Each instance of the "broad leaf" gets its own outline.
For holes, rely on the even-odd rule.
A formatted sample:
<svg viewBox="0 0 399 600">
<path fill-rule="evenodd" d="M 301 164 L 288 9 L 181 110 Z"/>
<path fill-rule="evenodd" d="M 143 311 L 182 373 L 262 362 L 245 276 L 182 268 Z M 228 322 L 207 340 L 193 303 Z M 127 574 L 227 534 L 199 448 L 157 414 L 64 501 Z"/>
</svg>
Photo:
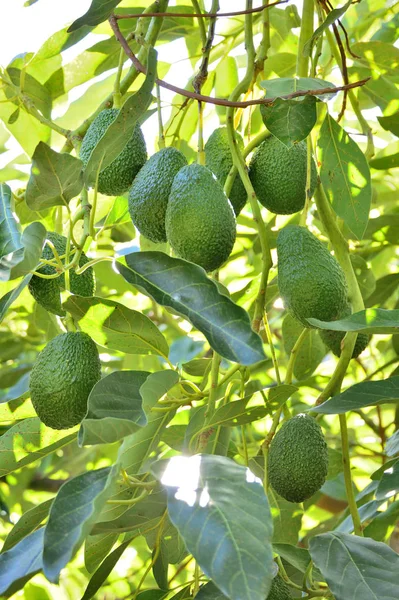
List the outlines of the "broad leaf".
<svg viewBox="0 0 399 600">
<path fill-rule="evenodd" d="M 141 252 L 129 254 L 125 257 L 127 266 L 117 263 L 117 269 L 128 282 L 160 304 L 176 311 L 185 317 L 204 334 L 213 349 L 225 358 L 246 365 L 252 364 L 264 359 L 261 339 L 251 328 L 248 314 L 224 295 L 220 294 L 214 282 L 208 278 L 201 267 L 180 259 L 170 257 L 165 254 L 157 252 Z"/>
<path fill-rule="evenodd" d="M 7 551 L 18 543 L 24 538 L 38 528 L 38 527 L 47 516 L 53 501 L 53 499 L 49 499 L 25 512 L 16 523 L 8 535 L 3 545 L 2 552 Z"/>
<path fill-rule="evenodd" d="M 325 414 L 340 414 L 365 407 L 377 405 L 384 403 L 399 402 L 399 376 L 395 376 L 381 381 L 367 381 L 356 384 L 322 404 L 313 408 L 312 411 Z"/>
<path fill-rule="evenodd" d="M 389 116 L 382 116 L 377 118 L 380 124 L 385 130 L 390 131 L 397 137 L 399 137 L 399 111 Z"/>
<path fill-rule="evenodd" d="M 285 402 L 299 389 L 295 386 L 290 384 L 281 384 L 271 388 L 268 395 L 268 401 L 267 405 L 268 411 L 274 412 L 278 409 L 285 404 Z"/>
<path fill-rule="evenodd" d="M 108 18 L 112 13 L 114 9 L 122 0 L 93 0 L 88 10 L 85 14 L 74 21 L 67 31 L 69 33 L 74 31 L 85 25 L 94 26 L 108 19 Z"/>
<path fill-rule="evenodd" d="M 260 86 L 266 90 L 265 98 L 276 98 L 300 91 L 318 90 L 328 88 L 328 89 L 336 87 L 335 85 L 328 81 L 313 78 L 283 77 L 284 78 L 272 79 L 260 82 Z M 332 98 L 336 92 L 316 96 L 321 100 L 326 101 Z"/>
<path fill-rule="evenodd" d="M 321 165 L 320 174 L 321 182 L 334 210 L 358 239 L 362 238 L 368 222 L 371 200 L 371 188 L 370 171 L 366 158 L 358 146 L 338 123 L 327 113 L 321 128 L 318 143 Z"/>
<path fill-rule="evenodd" d="M 385 544 L 370 539 L 344 533 L 331 532 L 313 537 L 310 542 L 310 553 L 314 562 L 325 578 L 336 600 L 389 600 L 396 600 L 398 591 L 399 555 Z"/>
<path fill-rule="evenodd" d="M 280 496 L 270 487 L 268 491 L 268 495 L 273 522 L 273 545 L 276 543 L 283 543 L 297 545 L 302 522 L 303 510 L 296 504 L 288 501 Z"/>
<path fill-rule="evenodd" d="M 394 168 L 399 166 L 399 152 L 392 154 L 388 154 L 378 155 L 369 162 L 371 167 L 377 170 L 386 170 Z"/>
<path fill-rule="evenodd" d="M 12 193 L 10 187 L 6 184 L 1 183 L 0 186 L 0 281 L 8 281 L 11 269 L 23 259 L 23 245 L 21 239 L 21 234 L 19 225 L 13 213 L 12 202 Z"/>
<path fill-rule="evenodd" d="M 51 429 L 42 424 L 39 418 L 34 417 L 15 424 L 2 435 L 0 439 L 0 478 L 24 466 L 32 463 L 44 457 L 72 441 L 76 438 L 76 433 L 68 433 Z"/>
<path fill-rule="evenodd" d="M 354 331 L 372 334 L 391 334 L 399 333 L 399 309 L 390 310 L 382 309 L 367 309 L 353 314 L 339 320 L 328 322 L 310 318 L 308 321 L 313 325 L 321 329 L 341 331 Z"/>
<path fill-rule="evenodd" d="M 13 279 L 26 275 L 32 271 L 34 271 L 38 264 L 42 253 L 42 249 L 46 238 L 46 230 L 43 224 L 39 222 L 35 222 L 28 225 L 24 230 L 21 237 L 21 241 L 23 248 L 22 258 L 20 262 L 11 269 L 10 278 Z"/>
<path fill-rule="evenodd" d="M 290 544 L 284 543 L 273 543 L 273 548 L 275 552 L 301 572 L 305 573 L 311 558 L 307 549 L 298 547 Z"/>
<path fill-rule="evenodd" d="M 323 359 L 326 353 L 326 349 L 316 329 L 310 329 L 297 352 L 294 364 L 293 372 L 296 379 L 300 381 L 311 376 Z M 304 328 L 292 315 L 287 314 L 283 321 L 282 328 L 282 332 L 285 352 L 289 357 L 296 342 Z"/>
<path fill-rule="evenodd" d="M 379 482 L 378 487 L 376 493 L 376 500 L 385 500 L 394 496 L 399 492 L 399 461 L 395 462 L 393 466 L 387 468 Z"/>
<path fill-rule="evenodd" d="M 190 458 L 184 457 L 174 457 L 166 464 L 159 463 L 154 466 L 162 483 L 167 487 L 169 517 L 183 538 L 188 549 L 193 555 L 206 575 L 211 578 L 221 591 L 232 600 L 263 600 L 267 597 L 274 574 L 271 543 L 272 525 L 269 505 L 262 486 L 248 469 L 225 457 L 206 455 L 197 455 Z"/>
<path fill-rule="evenodd" d="M 168 345 L 163 335 L 150 319 L 140 312 L 130 309 L 116 301 L 95 297 L 70 296 L 63 306 L 79 323 L 81 330 L 89 334 L 97 344 L 115 350 L 131 354 L 147 354 L 152 353 L 167 357 L 169 350 Z"/>
<path fill-rule="evenodd" d="M 145 113 L 152 100 L 152 90 L 155 82 L 157 61 L 157 53 L 153 48 L 149 48 L 147 64 L 147 74 L 144 83 L 138 91 L 127 99 L 121 108 L 117 117 L 108 127 L 93 150 L 85 169 L 84 174 L 85 182 L 89 185 L 93 186 L 96 180 L 98 169 L 102 170 L 108 166 L 122 151 L 131 137 L 135 126 L 140 117 Z"/>
<path fill-rule="evenodd" d="M 42 558 L 43 544 L 44 528 L 40 528 L 23 539 L 13 547 L 5 552 L 0 554 L 0 594 L 10 593 L 10 588 L 12 589 L 12 593 L 14 593 L 23 587 L 24 583 L 14 589 L 11 586 L 23 578 L 27 581 L 31 577 L 42 569 Z"/>
<path fill-rule="evenodd" d="M 112 533 L 103 533 L 105 534 L 94 535 L 90 535 L 86 538 L 84 556 L 85 567 L 89 573 L 93 573 L 99 566 L 110 552 L 114 545 L 118 539 L 118 534 Z"/>
<path fill-rule="evenodd" d="M 70 200 L 77 196 L 83 187 L 83 176 L 82 172 L 83 164 L 79 159 L 74 157 L 67 153 L 59 153 L 53 150 L 44 142 L 40 142 L 36 148 L 32 158 L 32 168 L 26 191 L 26 201 L 28 206 L 31 210 L 38 211 L 55 206 L 67 206 Z"/>
<path fill-rule="evenodd" d="M 133 433 L 147 424 L 147 419 L 142 406 L 142 398 L 140 394 L 140 388 L 151 373 L 143 371 L 115 371 L 99 381 L 93 388 L 88 399 L 88 411 L 81 425 L 78 438 L 80 446 L 115 442 Z"/>
<path fill-rule="evenodd" d="M 131 540 L 129 539 L 121 544 L 107 556 L 92 576 L 82 597 L 81 600 L 90 600 L 97 593 L 112 571 L 125 550 L 129 545 Z"/>
<path fill-rule="evenodd" d="M 397 430 L 387 441 L 385 448 L 385 449 L 387 456 L 394 456 L 399 453 L 399 430 Z"/>
<path fill-rule="evenodd" d="M 43 557 L 43 570 L 49 581 L 57 582 L 61 570 L 71 559 L 80 546 L 92 527 L 108 497 L 111 487 L 119 473 L 119 464 L 111 468 L 104 468 L 93 471 L 88 471 L 66 482 L 60 489 L 51 507 L 48 522 L 45 527 Z"/>
<path fill-rule="evenodd" d="M 252 396 L 252 395 L 242 399 L 231 402 L 219 407 L 212 416 L 206 426 L 224 426 L 233 427 L 256 421 L 264 417 L 268 412 L 266 406 L 256 406 L 246 407 Z"/>
<path fill-rule="evenodd" d="M 217 587 L 212 581 L 210 581 L 201 587 L 199 591 L 196 596 L 197 600 L 227 600 L 227 598 Z"/>
<path fill-rule="evenodd" d="M 307 137 L 315 125 L 317 117 L 316 106 L 316 97 L 308 96 L 301 100 L 285 100 L 278 98 L 271 104 L 261 106 L 262 118 L 268 130 L 284 144 L 289 148 Z"/>
<path fill-rule="evenodd" d="M 310 56 L 315 42 L 325 30 L 332 25 L 339 19 L 343 16 L 352 3 L 352 0 L 348 0 L 341 8 L 331 10 L 328 14 L 326 18 L 323 22 L 314 32 L 312 36 L 305 44 L 303 50 L 303 54 L 306 56 Z"/>
</svg>

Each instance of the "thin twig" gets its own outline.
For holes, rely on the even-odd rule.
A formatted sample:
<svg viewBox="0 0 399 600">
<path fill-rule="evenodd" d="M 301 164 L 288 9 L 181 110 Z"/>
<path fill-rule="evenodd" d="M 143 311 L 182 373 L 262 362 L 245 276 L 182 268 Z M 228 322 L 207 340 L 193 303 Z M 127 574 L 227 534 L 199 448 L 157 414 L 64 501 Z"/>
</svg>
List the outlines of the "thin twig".
<svg viewBox="0 0 399 600">
<path fill-rule="evenodd" d="M 133 19 L 143 17 L 179 17 L 188 18 L 192 17 L 199 18 L 228 17 L 232 17 L 262 12 L 266 8 L 270 8 L 282 4 L 286 4 L 289 0 L 280 0 L 271 4 L 265 4 L 259 7 L 248 10 L 226 13 L 177 13 L 173 12 L 157 13 L 136 14 L 116 15 L 115 16 L 117 20 L 126 19 Z"/>
</svg>

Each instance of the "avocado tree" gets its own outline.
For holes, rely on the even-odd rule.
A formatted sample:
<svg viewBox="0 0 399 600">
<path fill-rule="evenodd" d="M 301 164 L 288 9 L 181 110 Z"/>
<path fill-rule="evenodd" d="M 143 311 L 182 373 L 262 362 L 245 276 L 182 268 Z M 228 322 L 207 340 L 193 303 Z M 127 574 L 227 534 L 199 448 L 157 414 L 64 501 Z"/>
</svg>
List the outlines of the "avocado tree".
<svg viewBox="0 0 399 600">
<path fill-rule="evenodd" d="M 393 0 L 213 1 L 197 0 L 93 0 L 87 12 L 55 33 L 34 53 L 20 41 L 21 53 L 0 70 L 0 151 L 4 158 L 0 172 L 0 338 L 1 342 L 0 443 L 0 596 L 34 599 L 259 600 L 311 599 L 396 600 L 399 596 L 399 269 L 398 141 L 399 133 L 398 47 L 399 3 Z M 28 20 L 36 2 L 30 0 L 24 9 Z"/>
</svg>

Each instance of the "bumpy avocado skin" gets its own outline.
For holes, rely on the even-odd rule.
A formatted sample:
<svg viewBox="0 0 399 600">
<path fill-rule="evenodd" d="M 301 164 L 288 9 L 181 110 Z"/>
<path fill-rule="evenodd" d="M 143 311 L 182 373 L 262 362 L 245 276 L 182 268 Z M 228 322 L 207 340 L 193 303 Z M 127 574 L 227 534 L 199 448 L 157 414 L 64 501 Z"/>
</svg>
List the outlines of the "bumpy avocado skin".
<svg viewBox="0 0 399 600">
<path fill-rule="evenodd" d="M 341 343 L 346 333 L 333 330 L 323 330 L 318 331 L 322 340 L 328 349 L 332 351 L 335 356 L 340 357 L 341 353 Z M 365 350 L 369 343 L 371 336 L 360 332 L 357 337 L 352 356 L 352 358 L 356 358 Z M 345 309 L 338 319 L 340 319 L 350 315 L 352 311 L 349 301 Z"/>
<path fill-rule="evenodd" d="M 133 223 L 142 234 L 154 243 L 166 242 L 165 217 L 168 199 L 174 178 L 180 169 L 187 165 L 187 160 L 180 151 L 172 147 L 168 147 L 160 150 L 152 156 L 141 169 L 134 180 L 129 193 L 129 211 Z"/>
<path fill-rule="evenodd" d="M 101 365 L 96 345 L 87 333 L 79 332 L 69 332 L 57 336 L 51 340 L 38 356 L 31 373 L 30 382 L 31 401 L 38 416 L 44 424 L 54 429 L 67 429 L 80 423 L 86 414 L 88 397 L 92 388 L 101 376 Z"/>
<path fill-rule="evenodd" d="M 100 172 L 98 184 L 98 191 L 105 195 L 114 196 L 125 193 L 132 183 L 137 173 L 145 163 L 147 159 L 147 154 L 145 141 L 140 127 L 136 124 L 131 138 L 127 143 L 125 147 L 119 155 L 115 158 L 113 162 Z M 90 126 L 83 140 L 80 150 L 80 158 L 86 167 L 92 151 L 110 124 L 114 121 L 118 114 L 118 109 L 104 109 L 99 114 Z"/>
<path fill-rule="evenodd" d="M 321 488 L 325 481 L 328 469 L 328 455 L 327 446 L 321 428 L 313 418 L 304 414 L 299 414 L 283 424 L 272 440 L 269 451 L 268 469 L 270 483 L 277 493 L 288 501 L 293 502 L 301 502 L 310 497 Z"/>
<path fill-rule="evenodd" d="M 281 577 L 278 575 L 273 579 L 270 591 L 267 597 L 267 600 L 292 600 L 292 596 L 291 593 L 290 588 Z"/>
<path fill-rule="evenodd" d="M 166 212 L 166 230 L 167 238 L 172 248 L 178 256 L 201 266 L 207 271 L 212 271 L 222 266 L 229 256 L 234 245 L 236 232 L 236 224 L 234 211 L 220 184 L 208 168 L 195 163 L 188 166 L 183 167 L 174 178 Z"/>
<path fill-rule="evenodd" d="M 65 277 L 62 273 L 58 278 L 50 279 L 45 279 L 34 275 L 29 284 L 29 291 L 38 303 L 42 305 L 47 311 L 60 316 L 65 316 L 65 312 L 61 305 L 60 290 L 65 287 Z M 93 269 L 90 267 L 80 275 L 76 274 L 75 270 L 70 270 L 70 289 L 72 293 L 87 297 L 93 295 L 95 290 L 95 279 Z M 65 255 L 67 240 L 64 236 L 54 232 L 47 232 L 47 239 L 52 242 L 60 257 Z M 50 246 L 46 244 L 42 253 L 42 258 L 48 260 L 54 259 L 54 255 Z M 46 265 L 39 269 L 39 272 L 48 275 L 56 273 L 55 267 Z M 79 261 L 79 267 L 81 267 L 90 261 L 83 252 Z M 65 264 L 65 259 L 61 261 Z"/>
<path fill-rule="evenodd" d="M 289 149 L 274 136 L 269 136 L 256 150 L 251 160 L 249 168 L 249 175 L 259 202 L 270 211 L 277 214 L 292 214 L 303 209 L 306 198 L 307 154 L 307 146 L 305 142 L 299 142 Z M 313 195 L 317 182 L 317 172 L 315 163 L 312 157 L 311 164 L 311 184 L 310 195 Z"/>
<path fill-rule="evenodd" d="M 306 228 L 294 225 L 290 225 L 282 229 L 279 234 L 277 240 L 278 270 L 278 283 L 281 297 L 286 308 L 307 328 L 312 328 L 306 318 L 314 318 L 325 321 L 337 320 L 347 305 L 347 285 L 343 271 L 336 259 L 330 253 L 326 247 L 310 232 Z"/>
<path fill-rule="evenodd" d="M 206 166 L 214 173 L 223 187 L 233 164 L 233 162 L 228 141 L 227 128 L 222 127 L 215 130 L 211 135 L 206 143 L 204 148 L 205 152 Z M 234 181 L 229 197 L 236 215 L 237 216 L 241 211 L 245 205 L 247 200 L 247 193 L 239 175 L 237 175 Z M 244 148 L 243 140 L 240 134 L 236 132 L 236 136 L 238 147 L 241 152 Z"/>
</svg>

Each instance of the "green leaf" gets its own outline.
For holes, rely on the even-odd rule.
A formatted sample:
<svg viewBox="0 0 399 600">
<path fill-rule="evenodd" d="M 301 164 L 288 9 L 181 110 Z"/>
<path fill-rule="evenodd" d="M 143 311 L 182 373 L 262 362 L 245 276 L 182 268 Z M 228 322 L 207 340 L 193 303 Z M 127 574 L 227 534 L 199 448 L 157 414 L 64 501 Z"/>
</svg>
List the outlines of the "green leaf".
<svg viewBox="0 0 399 600">
<path fill-rule="evenodd" d="M 32 158 L 32 168 L 26 191 L 26 201 L 28 206 L 31 210 L 38 211 L 55 206 L 67 206 L 70 200 L 77 196 L 83 187 L 83 176 L 82 172 L 83 164 L 79 159 L 74 157 L 67 153 L 59 153 L 53 150 L 44 142 L 40 142 L 37 146 Z"/>
<path fill-rule="evenodd" d="M 398 83 L 399 81 L 398 71 L 399 57 L 399 48 L 389 43 L 378 41 L 370 41 L 368 42 L 359 42 L 352 45 L 352 52 L 359 57 L 355 61 L 369 68 L 373 73 L 388 76 L 391 81 Z"/>
<path fill-rule="evenodd" d="M 385 448 L 386 453 L 388 457 L 394 456 L 399 453 L 399 430 L 398 430 L 387 440 Z"/>
<path fill-rule="evenodd" d="M 328 414 L 340 414 L 365 407 L 378 405 L 384 403 L 398 402 L 399 398 L 399 376 L 395 376 L 381 381 L 365 381 L 352 386 L 340 394 L 334 396 L 329 400 L 318 406 L 312 408 L 313 412 Z"/>
<path fill-rule="evenodd" d="M 284 144 L 289 148 L 300 141 L 305 139 L 314 127 L 317 118 L 316 105 L 317 99 L 313 96 L 308 96 L 301 100 L 285 100 L 278 98 L 271 104 L 261 106 L 262 118 L 268 130 Z"/>
<path fill-rule="evenodd" d="M 55 498 L 50 511 L 49 519 L 45 527 L 43 554 L 43 571 L 49 581 L 57 582 L 61 570 L 71 559 L 85 539 L 98 516 L 109 495 L 111 486 L 115 481 L 119 472 L 119 465 L 115 465 L 111 468 L 104 468 L 92 471 L 88 471 L 64 483 Z"/>
<path fill-rule="evenodd" d="M 389 116 L 376 117 L 383 129 L 391 132 L 397 137 L 399 137 L 399 111 Z"/>
<path fill-rule="evenodd" d="M 114 533 L 105 533 L 97 535 L 90 535 L 86 538 L 85 545 L 84 559 L 86 568 L 89 573 L 93 573 L 99 566 L 110 552 L 116 542 L 117 542 L 119 535 Z"/>
<path fill-rule="evenodd" d="M 36 461 L 44 457 L 72 441 L 76 438 L 76 433 L 71 433 L 67 434 L 63 431 L 53 430 L 44 426 L 38 417 L 34 417 L 15 424 L 5 433 L 0 437 L 0 478 L 12 472 Z"/>
<path fill-rule="evenodd" d="M 40 528 L 26 537 L 13 547 L 5 552 L 0 554 L 0 594 L 2 595 L 6 593 L 10 594 L 10 590 L 11 586 L 23 578 L 27 578 L 26 581 L 36 573 L 40 571 L 42 567 L 42 556 L 44 528 Z M 15 592 L 21 588 L 17 586 L 11 593 Z"/>
<path fill-rule="evenodd" d="M 183 538 L 188 550 L 194 557 L 205 574 L 212 579 L 222 592 L 232 600 L 263 600 L 267 597 L 274 574 L 271 543 L 272 525 L 270 510 L 262 485 L 247 468 L 243 467 L 224 457 L 207 455 L 198 455 L 191 457 L 173 457 L 165 466 L 164 461 L 153 466 L 157 470 L 166 468 L 160 476 L 161 482 L 167 487 L 169 517 Z"/>
<path fill-rule="evenodd" d="M 90 297 L 70 296 L 63 306 L 79 323 L 81 329 L 92 337 L 97 344 L 115 350 L 131 354 L 148 354 L 153 353 L 167 358 L 169 351 L 168 345 L 163 335 L 150 319 L 140 312 L 130 309 L 115 301 L 97 297 Z"/>
<path fill-rule="evenodd" d="M 284 77 L 260 82 L 260 86 L 266 90 L 265 98 L 276 98 L 290 94 L 299 91 L 303 91 L 316 90 L 328 88 L 335 88 L 335 85 L 325 80 L 313 78 Z M 321 100 L 326 101 L 332 98 L 336 92 L 315 96 Z"/>
<path fill-rule="evenodd" d="M 351 254 L 350 258 L 362 296 L 365 299 L 369 298 L 371 294 L 375 291 L 376 287 L 376 280 L 372 270 L 364 259 L 360 256 L 355 254 Z"/>
<path fill-rule="evenodd" d="M 328 14 L 326 18 L 323 22 L 314 32 L 312 36 L 305 44 L 303 50 L 303 56 L 311 56 L 313 46 L 316 41 L 328 27 L 332 25 L 339 19 L 343 16 L 352 3 L 352 0 L 348 0 L 341 8 L 331 10 Z"/>
<path fill-rule="evenodd" d="M 38 222 L 34 222 L 27 226 L 24 230 L 21 237 L 21 241 L 23 248 L 22 260 L 12 268 L 10 276 L 11 279 L 20 277 L 28 274 L 32 271 L 34 271 L 40 260 L 45 239 L 46 239 L 46 229 L 42 223 Z"/>
<path fill-rule="evenodd" d="M 142 252 L 129 254 L 125 257 L 127 267 L 119 263 L 116 264 L 118 270 L 128 282 L 163 306 L 173 309 L 186 318 L 204 334 L 213 349 L 225 358 L 246 365 L 252 364 L 264 359 L 263 349 L 261 339 L 251 328 L 248 314 L 224 295 L 220 294 L 214 282 L 208 278 L 202 268 L 181 259 L 173 258 L 158 252 Z"/>
<path fill-rule="evenodd" d="M 302 522 L 303 510 L 296 504 L 288 501 L 281 497 L 270 487 L 268 493 L 271 512 L 273 520 L 273 544 L 278 543 L 290 544 L 297 545 Z"/>
<path fill-rule="evenodd" d="M 373 334 L 394 334 L 399 333 L 399 309 L 389 310 L 377 308 L 370 308 L 353 314 L 339 320 L 328 322 L 310 318 L 308 320 L 311 324 L 321 329 L 326 329 L 340 331 L 356 331 Z"/>
<path fill-rule="evenodd" d="M 210 581 L 201 587 L 199 591 L 196 596 L 197 600 L 227 600 L 227 598 L 217 587 L 212 581 Z"/>
<path fill-rule="evenodd" d="M 74 21 L 67 31 L 69 33 L 74 31 L 85 25 L 94 26 L 99 24 L 108 19 L 108 18 L 112 13 L 114 9 L 122 0 L 93 0 L 88 10 L 85 14 Z"/>
<path fill-rule="evenodd" d="M 156 582 L 160 590 L 167 590 L 169 586 L 168 583 L 168 567 L 169 565 L 167 557 L 167 548 L 163 538 L 161 538 L 159 546 L 159 550 L 157 556 L 156 554 L 157 550 L 154 548 L 152 555 L 153 562 L 152 569 L 153 575 Z"/>
<path fill-rule="evenodd" d="M 121 557 L 126 548 L 128 547 L 132 540 L 129 539 L 121 544 L 107 556 L 92 576 L 82 597 L 81 600 L 90 600 L 96 594 L 108 577 Z"/>
<path fill-rule="evenodd" d="M 384 511 L 378 511 L 372 521 L 364 529 L 364 533 L 366 537 L 371 537 L 378 541 L 383 541 L 386 537 L 389 530 L 397 521 L 399 516 L 399 501 L 397 500 L 388 505 L 388 508 Z"/>
<path fill-rule="evenodd" d="M 377 170 L 387 170 L 392 168 L 399 167 L 399 152 L 397 153 L 382 156 L 378 156 L 369 161 L 371 167 Z"/>
<path fill-rule="evenodd" d="M 36 108 L 47 118 L 51 118 L 52 99 L 45 85 L 43 85 L 34 77 L 25 71 L 24 77 L 23 92 L 33 103 Z M 7 72 L 14 85 L 18 88 L 20 87 L 21 83 L 22 70 L 18 68 L 8 67 Z M 5 94 L 11 97 L 15 94 L 14 89 Z"/>
<path fill-rule="evenodd" d="M 53 501 L 53 499 L 49 499 L 25 512 L 16 523 L 8 535 L 3 545 L 2 552 L 6 551 L 13 547 L 29 534 L 36 530 L 48 514 Z"/>
<path fill-rule="evenodd" d="M 378 487 L 376 491 L 376 499 L 379 500 L 386 499 L 390 498 L 395 495 L 399 492 L 399 461 L 392 466 L 387 468 L 379 482 Z"/>
<path fill-rule="evenodd" d="M 369 166 L 363 153 L 358 146 L 338 123 L 327 113 L 321 128 L 318 143 L 321 164 L 320 176 L 325 192 L 338 216 L 343 219 L 345 223 L 357 238 L 361 239 L 366 229 L 369 215 L 371 200 L 371 183 Z"/>
<path fill-rule="evenodd" d="M 84 172 L 85 184 L 93 186 L 96 180 L 98 169 L 102 170 L 108 166 L 122 151 L 131 137 L 135 126 L 138 120 L 145 112 L 148 108 L 152 100 L 152 90 L 155 82 L 157 63 L 157 53 L 153 48 L 149 48 L 147 64 L 147 74 L 144 82 L 139 90 L 125 101 L 116 118 L 107 128 L 92 152 Z"/>
<path fill-rule="evenodd" d="M 314 562 L 325 578 L 336 600 L 374 600 L 378 599 L 391 600 L 397 600 L 399 563 L 399 555 L 385 544 L 370 539 L 344 533 L 330 532 L 312 538 L 310 542 L 310 553 Z"/>
<path fill-rule="evenodd" d="M 13 214 L 12 199 L 12 193 L 10 187 L 6 184 L 1 183 L 0 186 L 0 281 L 8 281 L 11 269 L 23 259 L 23 248 L 21 240 L 21 234 L 19 225 Z"/>
<path fill-rule="evenodd" d="M 93 387 L 88 399 L 88 410 L 79 430 L 78 440 L 80 446 L 109 443 L 113 443 L 133 433 L 147 424 L 147 419 L 142 406 L 142 398 L 139 389 L 151 373 L 143 371 L 116 371 L 103 378 Z"/>
<path fill-rule="evenodd" d="M 279 554 L 282 558 L 301 572 L 305 573 L 311 558 L 307 549 L 297 547 L 293 545 L 285 543 L 273 543 L 273 548 L 275 552 Z"/>
<path fill-rule="evenodd" d="M 268 412 L 274 412 L 285 404 L 285 402 L 299 389 L 295 386 L 290 384 L 280 384 L 270 389 L 268 396 L 268 405 L 267 403 Z"/>
<path fill-rule="evenodd" d="M 293 372 L 296 379 L 300 381 L 311 376 L 323 359 L 326 353 L 326 349 L 317 331 L 318 330 L 310 329 L 296 355 Z M 282 333 L 285 353 L 289 356 L 297 340 L 305 328 L 291 315 L 287 314 L 283 320 L 282 329 Z"/>
</svg>

